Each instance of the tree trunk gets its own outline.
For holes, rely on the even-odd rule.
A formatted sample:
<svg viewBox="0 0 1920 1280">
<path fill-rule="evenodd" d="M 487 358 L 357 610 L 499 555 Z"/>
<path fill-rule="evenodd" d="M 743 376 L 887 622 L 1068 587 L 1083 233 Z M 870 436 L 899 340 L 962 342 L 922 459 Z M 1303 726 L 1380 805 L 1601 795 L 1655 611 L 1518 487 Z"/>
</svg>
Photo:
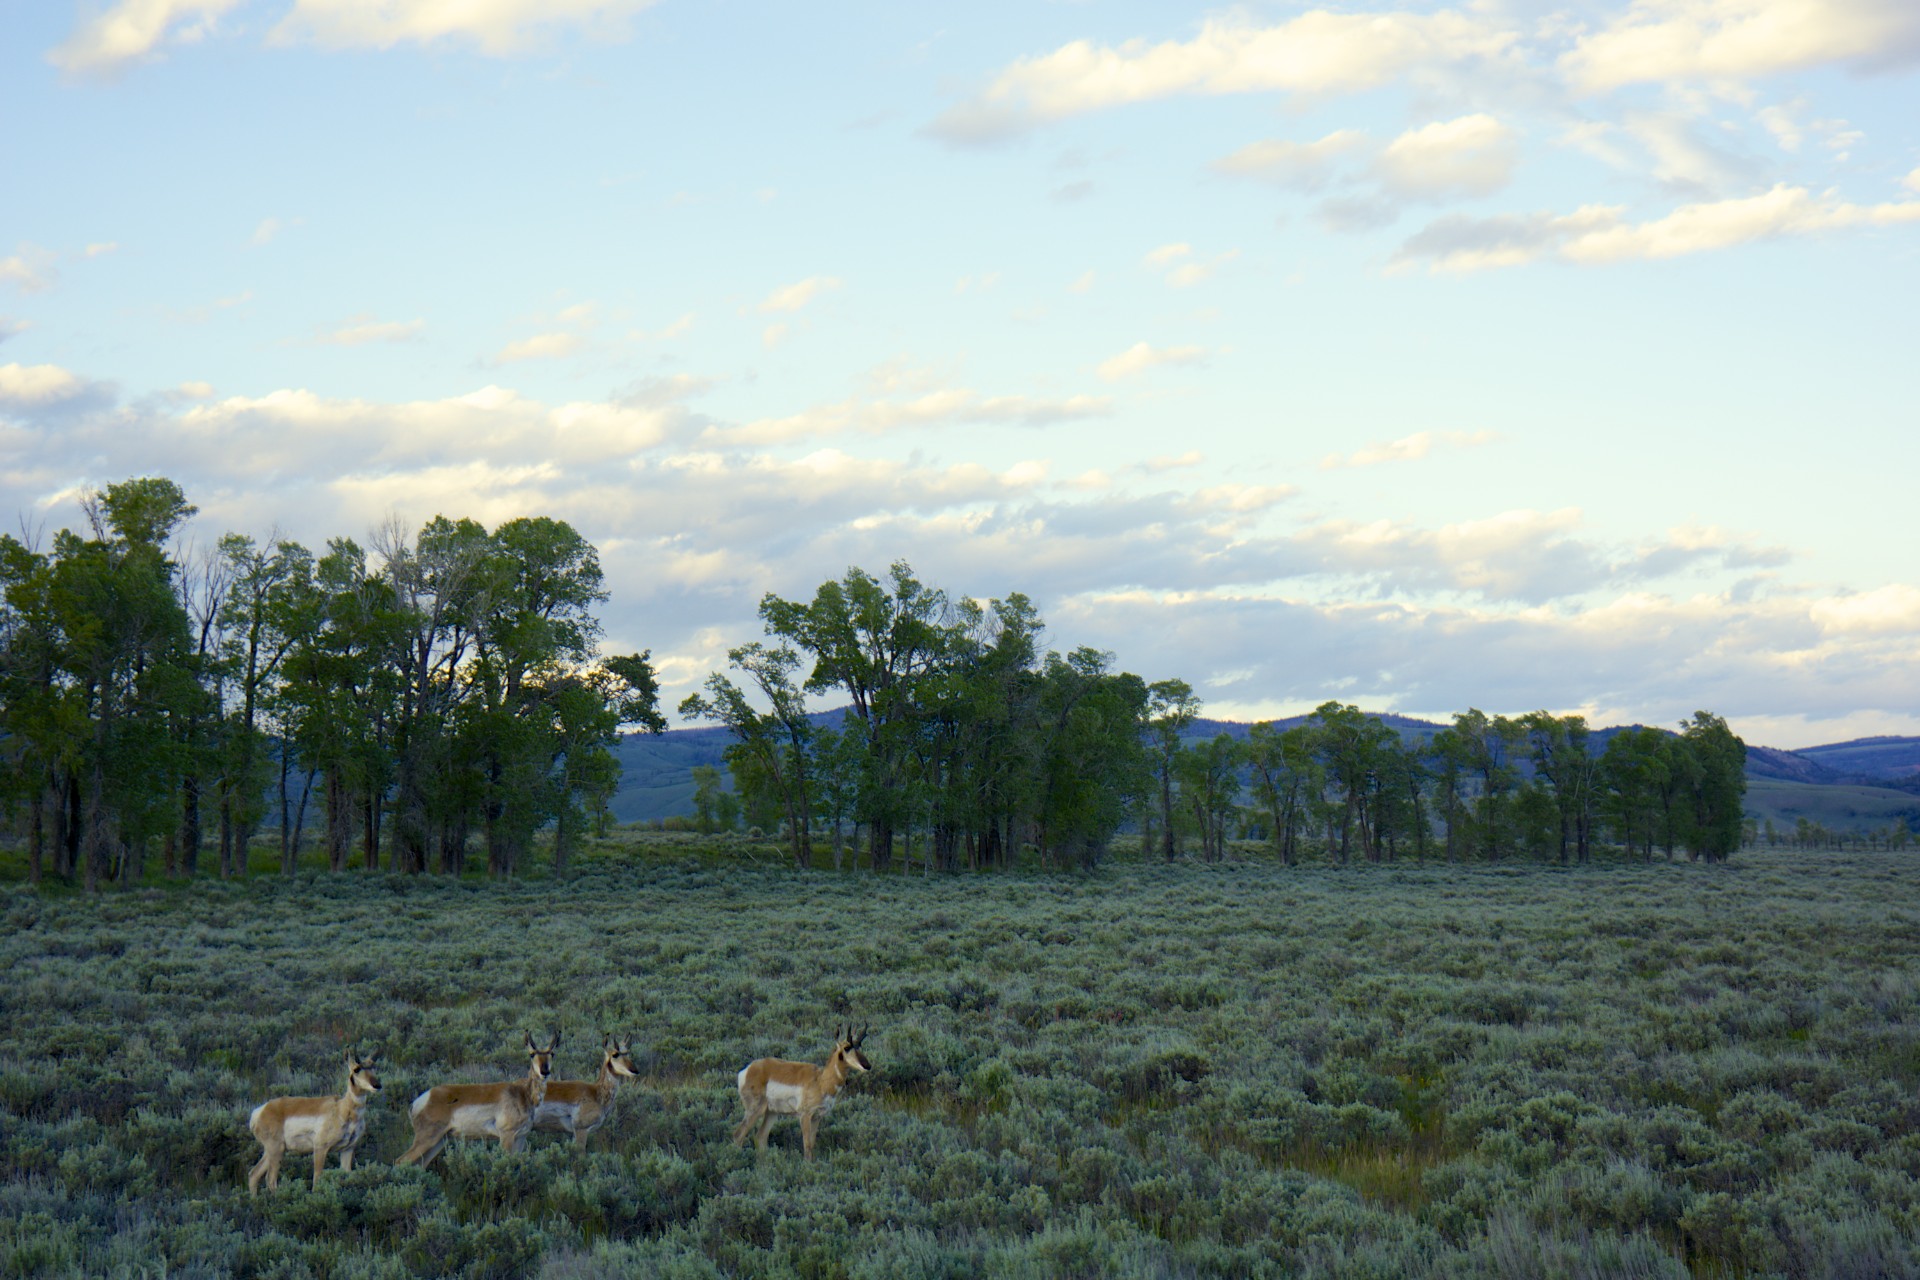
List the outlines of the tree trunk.
<svg viewBox="0 0 1920 1280">
<path fill-rule="evenodd" d="M 224 880 L 234 877 L 234 828 L 231 797 L 223 789 L 219 809 L 219 874 Z"/>
<path fill-rule="evenodd" d="M 370 789 L 362 795 L 363 808 L 362 813 L 364 835 L 363 839 L 364 869 L 370 873 L 376 871 L 380 866 L 382 804 L 380 796 Z"/>
<path fill-rule="evenodd" d="M 201 783 L 199 772 L 195 769 L 187 773 L 182 782 L 182 818 L 179 838 L 181 871 L 186 878 L 193 879 L 197 873 L 197 864 L 202 838 L 202 829 L 200 805 Z"/>
<path fill-rule="evenodd" d="M 29 883 L 38 886 L 42 879 L 45 840 L 44 833 L 45 785 L 36 785 L 31 795 L 29 809 Z"/>
<path fill-rule="evenodd" d="M 304 831 L 304 823 L 315 774 L 315 770 L 306 770 L 304 777 L 303 784 L 293 824 L 290 851 L 287 856 L 287 865 L 289 872 L 296 868 Z"/>
<path fill-rule="evenodd" d="M 103 769 L 96 759 L 89 781 L 83 846 L 84 886 L 89 894 L 97 893 L 102 871 L 106 865 L 107 849 L 106 816 L 104 810 L 104 778 Z"/>
<path fill-rule="evenodd" d="M 82 823 L 82 789 L 77 776 L 70 773 L 64 778 L 64 790 L 55 813 L 55 840 L 56 874 L 69 881 L 79 874 Z"/>
</svg>

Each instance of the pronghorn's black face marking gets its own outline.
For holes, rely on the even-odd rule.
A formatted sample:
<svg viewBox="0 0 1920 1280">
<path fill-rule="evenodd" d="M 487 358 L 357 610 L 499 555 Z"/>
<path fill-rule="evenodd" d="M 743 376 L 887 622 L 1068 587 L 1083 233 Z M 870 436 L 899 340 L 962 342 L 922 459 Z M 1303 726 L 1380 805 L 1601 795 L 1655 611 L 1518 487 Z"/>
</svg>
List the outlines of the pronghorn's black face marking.
<svg viewBox="0 0 1920 1280">
<path fill-rule="evenodd" d="M 603 1050 L 603 1069 L 610 1069 L 618 1076 L 635 1077 L 639 1075 L 630 1055 L 630 1041 L 620 1041 L 610 1035 L 604 1037 Z"/>
<path fill-rule="evenodd" d="M 525 1044 L 531 1060 L 531 1071 L 544 1079 L 550 1078 L 552 1073 L 552 1059 L 560 1041 L 560 1035 L 556 1030 L 547 1046 L 543 1048 L 536 1045 L 529 1031 L 525 1033 Z"/>
<path fill-rule="evenodd" d="M 350 1086 L 370 1094 L 381 1092 L 381 1084 L 373 1069 L 378 1055 L 371 1054 L 361 1057 L 354 1048 L 348 1048 L 346 1055 Z"/>
<path fill-rule="evenodd" d="M 867 1028 L 856 1030 L 849 1026 L 841 1031 L 837 1041 L 837 1049 L 844 1061 L 859 1071 L 866 1072 L 871 1071 L 871 1063 L 860 1049 Z"/>
</svg>

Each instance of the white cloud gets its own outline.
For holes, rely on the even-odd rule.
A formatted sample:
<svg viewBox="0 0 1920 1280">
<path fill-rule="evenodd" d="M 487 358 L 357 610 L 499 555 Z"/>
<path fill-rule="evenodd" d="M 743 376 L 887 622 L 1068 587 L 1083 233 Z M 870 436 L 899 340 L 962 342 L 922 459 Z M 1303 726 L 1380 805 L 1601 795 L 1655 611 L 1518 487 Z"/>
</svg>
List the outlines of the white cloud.
<svg viewBox="0 0 1920 1280">
<path fill-rule="evenodd" d="M 1330 180 L 1335 160 L 1366 146 L 1368 136 L 1361 130 L 1341 129 L 1308 144 L 1282 139 L 1269 139 L 1253 143 L 1215 162 L 1212 167 L 1222 173 L 1262 178 L 1288 188 L 1305 191 L 1319 190 Z"/>
<path fill-rule="evenodd" d="M 417 318 L 409 322 L 378 321 L 367 315 L 354 316 L 336 330 L 317 339 L 323 345 L 355 346 L 374 343 L 408 342 L 420 339 L 424 332 L 424 320 Z"/>
<path fill-rule="evenodd" d="M 282 219 L 274 216 L 268 216 L 259 222 L 249 240 L 249 244 L 254 247 L 263 246 L 270 243 L 282 233 L 303 223 L 303 218 Z"/>
<path fill-rule="evenodd" d="M 1916 167 L 1913 171 L 1909 172 L 1901 183 L 1905 189 L 1920 193 L 1920 167 Z"/>
<path fill-rule="evenodd" d="M 1583 36 L 1560 60 L 1561 69 L 1576 87 L 1593 92 L 1646 82 L 1742 80 L 1795 69 L 1835 64 L 1866 68 L 1906 65 L 1920 59 L 1920 7 L 1903 0 L 1637 0 L 1627 12 L 1600 30 Z"/>
<path fill-rule="evenodd" d="M 0 342 L 3 342 L 27 330 L 30 326 L 28 322 L 0 315 Z"/>
<path fill-rule="evenodd" d="M 1348 455 L 1332 454 L 1325 457 L 1320 464 L 1322 470 L 1368 467 L 1392 462 L 1417 460 L 1427 457 L 1436 447 L 1469 448 L 1488 444 L 1498 438 L 1495 432 L 1482 430 L 1474 432 L 1444 432 L 1422 431 L 1391 441 L 1371 444 Z"/>
<path fill-rule="evenodd" d="M 591 37 L 610 40 L 625 38 L 625 19 L 648 7 L 653 0 L 296 0 L 291 10 L 270 34 L 275 43 L 309 42 L 333 48 L 359 47 L 390 48 L 403 43 L 468 42 L 490 56 L 509 56 L 534 46 L 544 28 L 567 26 L 581 29 Z"/>
<path fill-rule="evenodd" d="M 1622 207 L 1588 206 L 1564 216 L 1543 213 L 1478 219 L 1457 215 L 1439 219 L 1409 240 L 1394 257 L 1398 267 L 1425 261 L 1433 271 L 1464 272 L 1529 263 L 1545 258 L 1586 265 L 1672 257 L 1787 236 L 1815 235 L 1859 228 L 1920 222 L 1920 200 L 1860 206 L 1826 195 L 1815 197 L 1806 188 L 1781 185 L 1759 196 L 1685 205 L 1664 217 L 1641 223 L 1628 222 Z"/>
<path fill-rule="evenodd" d="M 1507 186 L 1517 159 L 1516 132 L 1490 115 L 1483 113 L 1430 124 L 1401 134 L 1384 148 L 1374 164 L 1382 184 L 1390 191 L 1404 197 L 1485 196 Z"/>
<path fill-rule="evenodd" d="M 491 364 L 500 365 L 529 360 L 561 358 L 572 354 L 582 346 L 583 340 L 578 333 L 557 331 L 534 335 L 507 343 L 491 359 Z"/>
<path fill-rule="evenodd" d="M 638 342 L 663 342 L 669 338 L 681 338 L 693 331 L 693 313 L 689 311 L 664 328 L 658 328 L 652 332 L 638 328 L 628 333 L 628 338 L 633 338 Z"/>
<path fill-rule="evenodd" d="M 1092 270 L 1088 270 L 1066 287 L 1070 293 L 1082 294 L 1092 291 L 1097 281 L 1097 274 Z M 1920 178 L 1920 170 L 1916 170 L 1910 181 L 1914 178 Z"/>
<path fill-rule="evenodd" d="M 1209 278 L 1222 266 L 1239 257 L 1239 250 L 1228 250 L 1206 261 L 1193 260 L 1194 251 L 1190 243 L 1176 242 L 1160 246 L 1146 254 L 1143 259 L 1145 265 L 1165 272 L 1164 279 L 1173 288 L 1189 287 Z"/>
<path fill-rule="evenodd" d="M 162 44 L 184 44 L 199 41 L 213 30 L 218 17 L 234 7 L 240 0 L 123 0 L 83 23 L 59 46 L 45 54 L 47 62 L 72 76 L 112 76 L 134 63 L 151 59 Z"/>
<path fill-rule="evenodd" d="M 1909 584 L 1889 584 L 1873 590 L 1857 594 L 1833 597 L 1816 602 L 1811 610 L 1812 616 L 1827 634 L 1834 636 L 1855 635 L 1920 636 L 1920 588 Z"/>
<path fill-rule="evenodd" d="M 835 277 L 815 276 L 776 289 L 758 304 L 757 310 L 762 313 L 784 313 L 797 312 L 809 304 L 815 297 L 824 292 L 839 288 L 842 282 Z"/>
<path fill-rule="evenodd" d="M 1166 283 L 1172 288 L 1187 288 L 1211 278 L 1219 268 L 1237 259 L 1239 255 L 1239 250 L 1229 250 L 1205 262 L 1189 262 L 1176 267 L 1166 275 Z"/>
<path fill-rule="evenodd" d="M 1156 348 L 1143 341 L 1104 361 L 1096 368 L 1100 377 L 1108 381 L 1115 381 L 1135 376 L 1151 368 L 1166 365 L 1195 365 L 1203 362 L 1208 354 L 1205 348 L 1197 346 L 1183 346 Z"/>
<path fill-rule="evenodd" d="M 736 426 L 710 425 L 701 437 L 715 444 L 732 447 L 761 446 L 846 433 L 876 435 L 902 429 L 930 427 L 955 423 L 984 423 L 1041 426 L 1105 415 L 1111 411 L 1111 402 L 1103 397 L 1081 395 L 1052 399 L 1023 396 L 983 396 L 968 388 L 936 387 L 906 398 L 852 397 L 835 403 L 815 406 L 789 416 L 760 419 Z"/>
<path fill-rule="evenodd" d="M 1329 696 L 1412 711 L 1604 707 L 1610 718 L 1669 722 L 1697 708 L 1828 722 L 1911 713 L 1920 700 L 1912 637 L 1920 630 L 1920 588 L 1898 582 L 1855 593 L 1660 595 L 1654 581 L 1779 557 L 1721 529 L 1683 527 L 1627 549 L 1586 538 L 1578 510 L 1514 511 L 1429 529 L 1391 522 L 1310 523 L 1291 535 L 1262 531 L 1295 494 L 1291 487 L 1209 477 L 1177 486 L 1169 473 L 1203 463 L 1197 451 L 1055 482 L 1043 457 L 993 469 L 819 448 L 793 459 L 741 447 L 684 406 L 711 383 L 689 375 L 646 385 L 625 399 L 549 405 L 496 386 L 445 399 L 393 403 L 324 397 L 301 389 L 214 400 L 205 384 L 119 406 L 84 377 L 54 366 L 0 365 L 0 397 L 10 409 L 0 505 L 41 510 L 78 475 L 169 474 L 204 508 L 201 527 L 259 532 L 276 525 L 311 545 L 398 513 L 413 522 L 439 512 L 494 522 L 529 513 L 565 518 L 601 547 L 613 596 L 604 615 L 616 643 L 678 655 L 670 698 L 698 684 L 718 650 L 754 634 L 753 604 L 765 590 L 800 596 L 855 563 L 874 569 L 903 556 L 929 581 L 971 596 L 1027 591 L 1063 642 L 1116 649 L 1124 669 L 1192 679 L 1220 713 L 1234 697 L 1315 704 Z M 842 433 L 922 424 L 1031 418 L 1046 402 L 929 387 L 914 395 L 808 411 Z M 1113 476 L 1127 473 L 1156 492 L 1130 493 Z M 1423 449 L 1404 440 L 1376 448 L 1407 457 Z M 78 403 L 95 407 L 55 422 L 49 413 Z"/>
<path fill-rule="evenodd" d="M 95 242 L 87 245 L 81 255 L 85 258 L 90 259 L 107 255 L 116 252 L 120 247 L 117 242 Z"/>
<path fill-rule="evenodd" d="M 37 408 L 72 399 L 86 392 L 90 384 L 70 371 L 52 364 L 27 366 L 16 363 L 0 364 L 0 408 Z"/>
<path fill-rule="evenodd" d="M 9 283 L 26 293 L 40 292 L 50 288 L 59 277 L 54 265 L 55 255 L 43 248 L 29 244 L 21 244 L 16 253 L 0 260 L 0 283 Z"/>
<path fill-rule="evenodd" d="M 1797 597 L 1745 603 L 1717 593 L 1675 598 L 1640 592 L 1573 613 L 1377 601 L 1339 602 L 1247 589 L 1200 588 L 1168 592 L 1093 588 L 1056 603 L 1037 597 L 1054 631 L 1119 647 L 1123 666 L 1155 678 L 1176 674 L 1192 680 L 1211 714 L 1247 719 L 1304 712 L 1332 695 L 1365 707 L 1444 719 L 1470 706 L 1513 715 L 1537 708 L 1584 711 L 1597 724 L 1673 724 L 1702 706 L 1724 714 L 1750 742 L 1789 747 L 1848 739 L 1861 733 L 1920 731 L 1920 670 L 1895 645 L 1824 636 L 1812 617 L 1822 602 Z"/>
<path fill-rule="evenodd" d="M 948 142 L 965 144 L 997 141 L 1046 122 L 1086 112 L 1179 95 L 1267 92 L 1320 95 L 1364 91 L 1428 69 L 1452 67 L 1502 57 L 1518 37 L 1476 16 L 1445 9 L 1428 15 L 1400 12 L 1340 14 L 1317 9 L 1274 27 L 1259 27 L 1238 16 L 1208 19 L 1194 39 L 1153 44 L 1136 39 L 1115 47 L 1078 40 L 1044 56 L 1019 60 L 996 76 L 978 96 L 946 112 L 928 130 Z"/>
</svg>

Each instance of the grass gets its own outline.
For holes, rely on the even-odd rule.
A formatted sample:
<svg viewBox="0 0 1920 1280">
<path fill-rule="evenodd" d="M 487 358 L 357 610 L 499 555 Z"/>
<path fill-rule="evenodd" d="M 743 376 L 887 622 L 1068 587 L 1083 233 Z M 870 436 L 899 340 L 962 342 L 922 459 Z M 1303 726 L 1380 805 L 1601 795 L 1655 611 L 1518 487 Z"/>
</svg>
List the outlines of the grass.
<svg viewBox="0 0 1920 1280">
<path fill-rule="evenodd" d="M 1920 1262 L 1920 902 L 1907 855 L 1744 853 L 1727 866 L 1626 864 L 1585 868 L 1112 864 L 1091 876 L 799 874 L 771 843 L 623 833 L 583 856 L 578 876 L 497 883 L 350 873 L 150 887 L 91 900 L 62 889 L 0 888 L 0 960 L 9 976 L 0 1028 L 0 1273 L 11 1275 L 568 1276 L 1916 1275 Z M 458 1144 L 427 1172 L 391 1165 L 409 1139 L 405 1102 L 433 1082 L 519 1075 L 521 1031 L 560 1027 L 562 1072 L 589 1074 L 601 1031 L 632 1035 L 643 1072 L 584 1152 L 544 1134 L 517 1156 Z M 246 1110 L 273 1094 L 337 1092 L 344 1043 L 379 1049 L 385 1081 L 356 1170 L 310 1189 L 290 1159 L 278 1194 L 248 1200 Z M 837 1023 L 864 1021 L 875 1068 L 822 1123 L 817 1160 L 801 1161 L 797 1125 L 781 1124 L 765 1158 L 731 1147 L 734 1070 L 760 1054 L 822 1059 Z"/>
</svg>

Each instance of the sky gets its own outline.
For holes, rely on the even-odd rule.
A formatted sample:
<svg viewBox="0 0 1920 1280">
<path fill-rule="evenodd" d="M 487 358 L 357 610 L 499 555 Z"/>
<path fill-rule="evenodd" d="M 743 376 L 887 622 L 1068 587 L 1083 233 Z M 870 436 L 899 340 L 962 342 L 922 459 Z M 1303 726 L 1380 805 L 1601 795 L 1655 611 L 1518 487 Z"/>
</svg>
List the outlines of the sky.
<svg viewBox="0 0 1920 1280">
<path fill-rule="evenodd" d="M 32 534 L 79 523 L 81 494 L 135 475 L 170 476 L 198 506 L 187 550 L 232 531 L 322 545 L 399 519 L 557 517 L 595 543 L 606 571 L 605 649 L 652 651 L 670 706 L 759 632 L 757 602 L 900 560 L 955 597 L 1030 596 L 1054 646 L 1111 649 L 1117 669 L 1191 682 L 1210 716 L 1244 720 L 1304 712 L 1328 699 L 1440 720 L 1471 707 L 1668 725 L 1706 708 L 1754 743 L 1787 748 L 1920 728 L 1920 562 L 1913 517 L 1920 458 L 1920 5 L 1908 0 L 1495 0 L 1468 4 L 784 3 L 673 0 L 0 0 L 0 522 Z"/>
</svg>

